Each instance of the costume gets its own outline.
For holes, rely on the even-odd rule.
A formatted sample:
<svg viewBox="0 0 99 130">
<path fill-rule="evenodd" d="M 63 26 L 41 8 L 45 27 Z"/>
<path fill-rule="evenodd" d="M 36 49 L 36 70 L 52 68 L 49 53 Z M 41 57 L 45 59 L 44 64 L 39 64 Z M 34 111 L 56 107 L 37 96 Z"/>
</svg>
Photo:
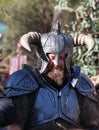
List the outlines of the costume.
<svg viewBox="0 0 99 130">
<path fill-rule="evenodd" d="M 15 105 L 12 101 L 12 100 L 3 95 L 3 94 L 0 90 L 0 126 L 2 127 L 13 123 L 14 122 L 15 122 L 17 115 L 16 114 L 17 110 Z M 13 112 L 14 114 L 15 115 L 12 114 Z"/>
<path fill-rule="evenodd" d="M 92 122 L 95 120 L 96 125 L 92 123 L 91 125 L 95 125 L 95 127 L 99 127 L 97 124 L 98 124 L 99 120 L 99 113 L 97 108 L 96 105 L 98 102 L 96 98 L 94 96 L 93 92 L 95 89 L 93 85 L 89 79 L 83 74 L 81 72 L 79 67 L 77 66 L 73 66 L 71 60 L 73 54 L 72 49 L 73 51 L 73 46 L 75 46 L 74 41 L 71 35 L 66 35 L 61 33 L 60 30 L 60 24 L 58 23 L 54 25 L 53 30 L 51 33 L 39 35 L 38 34 L 32 35 L 34 33 L 30 33 L 22 37 L 21 41 L 23 46 L 29 50 L 31 49 L 26 45 L 23 43 L 35 44 L 38 46 L 37 50 L 37 54 L 41 61 L 42 62 L 40 70 L 32 68 L 32 67 L 28 65 L 24 65 L 22 70 L 20 70 L 12 74 L 6 81 L 4 85 L 4 93 L 6 97 L 12 99 L 12 100 L 17 108 L 18 113 L 16 114 L 18 115 L 16 119 L 15 124 L 19 124 L 23 130 L 38 130 L 40 129 L 45 130 L 55 129 L 59 130 L 64 129 L 68 130 L 73 128 L 85 128 L 89 127 L 91 121 Z M 51 53 L 55 53 L 55 63 L 59 62 L 64 64 L 64 77 L 64 82 L 60 85 L 53 81 L 47 74 L 49 71 L 49 67 L 48 69 L 49 63 L 52 59 L 53 62 L 53 58 L 52 56 L 50 60 L 49 54 Z M 58 55 L 62 52 L 62 56 Z M 94 45 L 90 48 L 90 50 L 92 49 Z M 95 115 L 90 115 L 93 113 Z M 59 88 L 57 87 L 62 86 Z M 61 71 L 61 69 L 58 70 Z"/>
<path fill-rule="evenodd" d="M 30 120 L 28 126 L 30 128 L 38 126 L 41 124 L 50 122 L 59 118 L 65 120 L 70 123 L 78 127 L 80 122 L 80 109 L 79 102 L 77 97 L 77 93 L 78 93 L 91 99 L 96 102 L 97 102 L 93 94 L 94 87 L 91 83 L 89 79 L 86 79 L 85 75 L 81 74 L 80 72 L 80 68 L 76 66 L 74 67 L 73 68 L 73 74 L 72 78 L 70 78 L 67 84 L 59 91 L 56 89 L 51 85 L 49 85 L 44 78 L 40 73 L 33 70 L 30 66 L 24 65 L 23 70 L 21 70 L 12 74 L 12 75 L 6 82 L 5 87 L 6 85 L 5 92 L 6 96 L 9 97 L 13 97 L 26 94 L 33 93 L 35 90 L 35 94 L 36 98 L 32 99 L 33 103 L 33 105 L 31 111 L 31 115 Z M 16 81 L 14 80 L 13 79 L 13 78 L 17 80 Z"/>
</svg>

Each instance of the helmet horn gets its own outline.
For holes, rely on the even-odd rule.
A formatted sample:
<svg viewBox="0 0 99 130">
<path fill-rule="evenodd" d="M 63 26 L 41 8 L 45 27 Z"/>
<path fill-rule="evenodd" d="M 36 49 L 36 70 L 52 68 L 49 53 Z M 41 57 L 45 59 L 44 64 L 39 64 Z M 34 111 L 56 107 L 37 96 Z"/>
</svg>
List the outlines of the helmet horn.
<svg viewBox="0 0 99 130">
<path fill-rule="evenodd" d="M 88 47 L 87 53 L 91 51 L 95 46 L 95 44 L 96 44 L 94 39 L 93 39 L 91 35 L 86 35 L 77 33 L 73 33 L 75 34 L 72 34 L 74 41 L 74 46 L 82 46 L 87 45 Z"/>
<path fill-rule="evenodd" d="M 38 45 L 40 42 L 40 33 L 34 32 L 30 32 L 28 33 L 23 35 L 20 40 L 21 45 L 27 50 L 31 52 L 30 44 L 33 44 L 38 46 Z"/>
</svg>

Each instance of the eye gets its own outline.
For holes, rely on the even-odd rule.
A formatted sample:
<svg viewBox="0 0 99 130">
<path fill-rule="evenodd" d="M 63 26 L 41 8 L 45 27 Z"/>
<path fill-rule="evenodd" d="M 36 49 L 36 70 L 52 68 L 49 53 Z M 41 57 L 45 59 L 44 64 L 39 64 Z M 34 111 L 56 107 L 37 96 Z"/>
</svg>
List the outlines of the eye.
<svg viewBox="0 0 99 130">
<path fill-rule="evenodd" d="M 53 53 L 49 54 L 51 53 L 47 54 L 48 58 L 52 60 L 56 59 L 55 58 L 55 54 L 51 54 Z"/>
<path fill-rule="evenodd" d="M 64 53 L 61 53 L 60 55 L 60 59 L 63 60 L 67 58 L 68 54 Z"/>
</svg>

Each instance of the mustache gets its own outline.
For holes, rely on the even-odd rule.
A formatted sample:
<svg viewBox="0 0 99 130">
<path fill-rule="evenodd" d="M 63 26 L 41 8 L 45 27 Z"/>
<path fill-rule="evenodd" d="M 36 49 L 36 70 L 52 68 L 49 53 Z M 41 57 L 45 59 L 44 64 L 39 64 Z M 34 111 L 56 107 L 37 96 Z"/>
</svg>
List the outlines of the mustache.
<svg viewBox="0 0 99 130">
<path fill-rule="evenodd" d="M 63 68 L 65 67 L 61 66 L 58 65 L 54 67 L 51 69 L 63 70 L 65 69 Z"/>
<path fill-rule="evenodd" d="M 60 70 L 64 70 L 64 66 L 58 65 L 56 66 L 52 65 L 47 68 L 49 71 L 55 70 L 53 69 Z"/>
</svg>

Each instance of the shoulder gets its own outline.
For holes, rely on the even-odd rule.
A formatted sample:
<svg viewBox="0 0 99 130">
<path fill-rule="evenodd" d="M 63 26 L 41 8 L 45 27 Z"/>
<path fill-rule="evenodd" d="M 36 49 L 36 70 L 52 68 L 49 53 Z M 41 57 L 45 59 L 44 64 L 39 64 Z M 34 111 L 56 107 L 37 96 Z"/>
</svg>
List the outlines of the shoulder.
<svg viewBox="0 0 99 130">
<path fill-rule="evenodd" d="M 4 86 L 4 91 L 7 96 L 15 96 L 24 94 L 29 93 L 37 89 L 38 87 L 37 80 L 36 82 L 35 77 L 31 67 L 27 65 L 25 65 L 22 70 L 17 71 L 15 72 L 5 81 Z"/>
<path fill-rule="evenodd" d="M 73 73 L 71 81 L 71 86 L 74 88 L 76 88 L 77 92 L 82 95 L 91 99 L 97 101 L 97 100 L 94 94 L 95 88 L 94 84 L 92 82 L 88 76 L 83 73 L 82 74 L 79 66 L 73 66 L 72 69 L 72 73 Z"/>
<path fill-rule="evenodd" d="M 76 85 L 76 87 L 79 93 L 94 100 L 96 100 L 95 96 L 94 95 L 95 88 L 94 85 L 88 76 L 82 73 L 81 73 L 79 77 L 78 81 Z"/>
<path fill-rule="evenodd" d="M 72 87 L 76 88 L 75 87 L 80 91 L 87 92 L 94 91 L 95 89 L 94 85 L 88 76 L 83 73 L 81 73 L 81 70 L 79 66 L 72 66 L 72 74 L 73 72 L 72 77 L 71 83 Z"/>
<path fill-rule="evenodd" d="M 90 92 L 91 90 L 93 92 L 95 89 L 94 85 L 88 76 L 82 73 L 81 73 L 79 77 L 78 84 L 77 82 L 77 87 L 79 90 L 80 91 Z"/>
</svg>

